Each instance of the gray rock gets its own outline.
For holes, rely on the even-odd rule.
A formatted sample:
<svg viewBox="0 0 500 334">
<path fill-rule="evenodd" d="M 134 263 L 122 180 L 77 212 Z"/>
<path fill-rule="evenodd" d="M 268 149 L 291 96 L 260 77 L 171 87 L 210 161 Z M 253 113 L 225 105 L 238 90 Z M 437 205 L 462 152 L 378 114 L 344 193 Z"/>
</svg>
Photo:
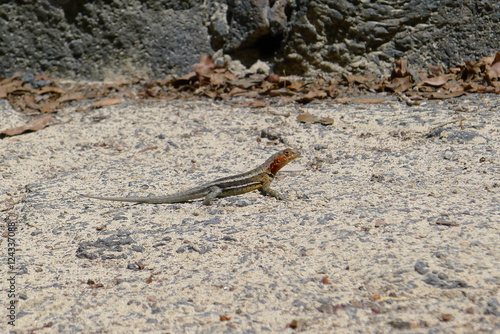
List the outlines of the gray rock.
<svg viewBox="0 0 500 334">
<path fill-rule="evenodd" d="M 375 2 L 346 0 L 339 1 L 239 0 L 179 1 L 151 0 L 147 1 L 107 2 L 33 0 L 24 2 L 7 2 L 0 5 L 0 75 L 9 76 L 17 71 L 50 74 L 61 77 L 99 80 L 126 77 L 160 78 L 169 75 L 181 75 L 192 71 L 192 65 L 198 61 L 200 55 L 221 49 L 248 67 L 261 59 L 274 64 L 277 72 L 289 74 L 312 74 L 319 71 L 334 72 L 355 72 L 368 70 L 374 73 L 387 73 L 394 60 L 403 57 L 408 58 L 411 65 L 422 67 L 427 63 L 449 67 L 468 59 L 477 60 L 498 51 L 497 37 L 500 33 L 500 2 L 492 0 L 481 1 L 467 0 L 458 2 L 451 0 L 416 0 Z"/>
<path fill-rule="evenodd" d="M 402 57 L 408 58 L 411 64 L 423 66 L 427 63 L 448 67 L 461 62 L 465 59 L 476 59 L 495 53 L 497 43 L 494 36 L 500 32 L 499 18 L 500 4 L 494 1 L 483 1 L 480 6 L 474 1 L 464 1 L 456 2 L 447 0 L 435 1 L 425 0 L 376 2 L 360 1 L 323 1 L 299 1 L 290 20 L 290 26 L 285 35 L 281 53 L 283 60 L 278 63 L 278 68 L 289 73 L 307 73 L 318 71 L 346 70 L 351 71 L 367 70 L 377 73 L 382 73 L 393 60 Z M 481 34 L 485 27 L 490 27 L 492 34 Z M 494 24 L 487 24 L 489 19 Z"/>
<path fill-rule="evenodd" d="M 470 286 L 465 282 L 461 280 L 448 280 L 448 276 L 440 272 L 437 276 L 433 274 L 427 274 L 426 278 L 423 281 L 427 284 L 435 286 L 444 289 L 465 288 Z"/>
<path fill-rule="evenodd" d="M 76 253 L 76 257 L 80 258 L 84 258 L 92 260 L 100 258 L 103 259 L 101 260 L 127 258 L 127 254 L 124 254 L 125 248 L 135 243 L 135 241 L 128 234 L 120 232 L 116 234 L 103 239 L 99 238 L 96 242 L 82 242 L 77 249 Z M 131 250 L 138 251 L 137 246 Z"/>
<path fill-rule="evenodd" d="M 488 140 L 484 137 L 480 135 L 477 133 L 470 131 L 450 131 L 450 132 L 447 137 L 447 140 L 451 142 L 462 143 L 473 141 L 477 143 L 486 143 Z"/>
<path fill-rule="evenodd" d="M 414 268 L 415 268 L 415 271 L 421 275 L 423 275 L 429 272 L 429 268 L 428 270 L 429 265 L 425 262 L 420 260 L 418 261 L 417 261 Z"/>
<path fill-rule="evenodd" d="M 9 75 L 17 71 L 48 72 L 59 76 L 101 79 L 119 76 L 131 77 L 138 76 L 144 77 L 161 76 L 167 73 L 174 74 L 182 74 L 192 70 L 192 64 L 197 62 L 200 54 L 211 52 L 208 33 L 204 25 L 207 11 L 200 11 L 198 1 L 150 1 L 142 3 L 138 1 L 101 3 L 82 1 L 52 1 L 36 0 L 20 4 L 8 3 L 0 4 L 0 56 L 0 74 Z"/>
<path fill-rule="evenodd" d="M 492 298 L 487 302 L 487 306 L 484 312 L 485 315 L 492 314 L 490 315 L 500 316 L 500 305 L 497 299 L 496 298 Z"/>
</svg>

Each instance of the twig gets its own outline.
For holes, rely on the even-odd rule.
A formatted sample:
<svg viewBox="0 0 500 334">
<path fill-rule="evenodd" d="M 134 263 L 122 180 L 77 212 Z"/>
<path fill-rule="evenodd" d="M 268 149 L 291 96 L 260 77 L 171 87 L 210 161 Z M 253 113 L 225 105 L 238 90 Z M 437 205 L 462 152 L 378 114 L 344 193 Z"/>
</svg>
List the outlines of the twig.
<svg viewBox="0 0 500 334">
<path fill-rule="evenodd" d="M 450 124 L 461 122 L 467 119 L 468 119 L 468 117 L 465 117 L 452 121 L 447 122 L 434 127 L 429 130 L 430 133 L 438 128 L 443 127 Z"/>
</svg>

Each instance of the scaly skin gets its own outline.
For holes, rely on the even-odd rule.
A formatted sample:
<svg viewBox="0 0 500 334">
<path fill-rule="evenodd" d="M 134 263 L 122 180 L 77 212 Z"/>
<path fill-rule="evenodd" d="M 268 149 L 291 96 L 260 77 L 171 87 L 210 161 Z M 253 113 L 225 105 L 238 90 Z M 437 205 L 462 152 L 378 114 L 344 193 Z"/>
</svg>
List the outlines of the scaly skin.
<svg viewBox="0 0 500 334">
<path fill-rule="evenodd" d="M 106 197 L 83 195 L 85 197 L 103 200 L 142 203 L 159 204 L 170 203 L 179 203 L 186 202 L 197 199 L 204 198 L 203 204 L 208 205 L 212 204 L 214 199 L 219 198 L 243 194 L 254 190 L 258 190 L 264 195 L 271 196 L 280 199 L 285 199 L 282 195 L 269 187 L 279 170 L 291 161 L 299 157 L 301 154 L 291 149 L 285 149 L 275 154 L 268 159 L 260 166 L 248 172 L 233 176 L 223 178 L 183 191 L 169 195 L 157 197 Z"/>
</svg>

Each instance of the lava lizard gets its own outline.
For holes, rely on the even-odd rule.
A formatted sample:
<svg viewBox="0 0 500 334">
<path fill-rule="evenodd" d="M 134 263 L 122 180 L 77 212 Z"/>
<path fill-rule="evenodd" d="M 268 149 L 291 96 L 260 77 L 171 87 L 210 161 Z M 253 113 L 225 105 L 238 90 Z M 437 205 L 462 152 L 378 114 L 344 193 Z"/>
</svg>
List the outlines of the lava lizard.
<svg viewBox="0 0 500 334">
<path fill-rule="evenodd" d="M 156 204 L 173 203 L 179 203 L 186 202 L 197 199 L 204 198 L 203 205 L 210 205 L 215 198 L 219 198 L 243 194 L 254 190 L 258 190 L 264 195 L 271 196 L 280 199 L 285 199 L 282 195 L 269 187 L 278 171 L 291 161 L 299 157 L 300 153 L 288 148 L 273 155 L 258 167 L 252 170 L 238 175 L 221 178 L 211 182 L 183 191 L 169 195 L 154 197 L 105 197 L 86 195 L 82 196 L 95 199 L 115 201 Z"/>
</svg>

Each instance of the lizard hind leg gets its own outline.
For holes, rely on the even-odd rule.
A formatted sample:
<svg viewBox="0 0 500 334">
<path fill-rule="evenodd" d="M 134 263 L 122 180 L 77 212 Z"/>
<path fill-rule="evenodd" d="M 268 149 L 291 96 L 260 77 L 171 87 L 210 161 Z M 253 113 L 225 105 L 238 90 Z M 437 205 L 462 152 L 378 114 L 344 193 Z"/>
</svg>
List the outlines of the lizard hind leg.
<svg viewBox="0 0 500 334">
<path fill-rule="evenodd" d="M 220 187 L 214 186 L 210 188 L 210 191 L 206 196 L 203 201 L 203 204 L 206 205 L 211 205 L 213 201 L 214 200 L 222 193 L 222 189 Z"/>
</svg>

